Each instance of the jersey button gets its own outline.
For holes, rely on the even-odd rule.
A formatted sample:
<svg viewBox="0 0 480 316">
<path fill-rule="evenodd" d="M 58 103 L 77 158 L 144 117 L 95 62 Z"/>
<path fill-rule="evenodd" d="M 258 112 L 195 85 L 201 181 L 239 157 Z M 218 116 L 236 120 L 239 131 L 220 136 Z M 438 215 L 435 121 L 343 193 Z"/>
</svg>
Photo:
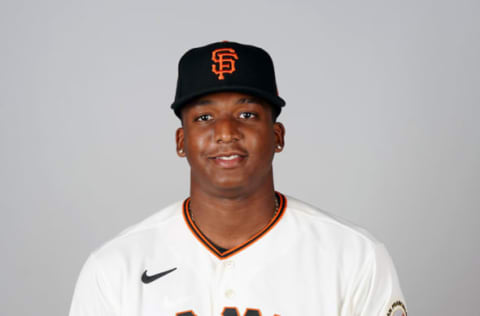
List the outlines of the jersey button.
<svg viewBox="0 0 480 316">
<path fill-rule="evenodd" d="M 229 260 L 230 261 L 226 261 L 225 263 L 225 267 L 229 269 L 233 269 L 235 265 L 234 262 Z"/>
<path fill-rule="evenodd" d="M 235 294 L 234 290 L 230 289 L 228 289 L 227 291 L 226 289 L 225 295 L 227 298 L 232 299 L 235 295 Z"/>
</svg>

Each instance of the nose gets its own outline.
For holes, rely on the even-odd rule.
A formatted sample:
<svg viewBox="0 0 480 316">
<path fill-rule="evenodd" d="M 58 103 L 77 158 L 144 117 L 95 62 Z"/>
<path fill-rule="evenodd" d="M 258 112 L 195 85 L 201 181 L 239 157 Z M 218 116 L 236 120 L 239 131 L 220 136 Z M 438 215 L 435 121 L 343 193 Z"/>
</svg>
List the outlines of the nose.
<svg viewBox="0 0 480 316">
<path fill-rule="evenodd" d="M 238 122 L 236 122 L 234 118 L 226 118 L 218 119 L 215 124 L 215 135 L 214 135 L 216 143 L 229 143 L 238 141 L 242 137 L 238 127 Z"/>
</svg>

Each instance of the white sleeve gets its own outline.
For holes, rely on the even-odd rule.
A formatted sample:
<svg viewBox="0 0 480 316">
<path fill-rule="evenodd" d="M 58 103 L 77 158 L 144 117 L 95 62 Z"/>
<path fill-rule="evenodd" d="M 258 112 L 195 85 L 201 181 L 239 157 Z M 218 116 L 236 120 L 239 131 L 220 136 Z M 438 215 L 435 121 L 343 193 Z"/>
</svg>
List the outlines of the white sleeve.
<svg viewBox="0 0 480 316">
<path fill-rule="evenodd" d="M 407 312 L 405 302 L 394 265 L 385 247 L 381 244 L 376 244 L 373 253 L 370 257 L 361 274 L 353 296 L 353 315 L 357 316 L 407 316 Z"/>
<path fill-rule="evenodd" d="M 107 281 L 104 274 L 96 260 L 93 253 L 87 260 L 82 269 L 76 284 L 69 315 L 72 316 L 119 316 L 118 305 L 114 300 L 110 286 Z"/>
</svg>

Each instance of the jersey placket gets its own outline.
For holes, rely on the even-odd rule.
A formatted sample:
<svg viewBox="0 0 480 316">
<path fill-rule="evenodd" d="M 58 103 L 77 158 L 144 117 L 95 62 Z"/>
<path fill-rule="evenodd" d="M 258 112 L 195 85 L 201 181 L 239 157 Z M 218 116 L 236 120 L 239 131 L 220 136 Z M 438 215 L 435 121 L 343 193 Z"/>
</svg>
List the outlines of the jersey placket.
<svg viewBox="0 0 480 316">
<path fill-rule="evenodd" d="M 213 283 L 212 308 L 214 315 L 222 315 L 224 307 L 233 306 L 237 306 L 239 291 L 240 290 L 236 281 L 235 280 L 235 261 L 232 257 L 232 259 L 220 260 L 217 259 L 217 263 L 215 279 Z"/>
</svg>

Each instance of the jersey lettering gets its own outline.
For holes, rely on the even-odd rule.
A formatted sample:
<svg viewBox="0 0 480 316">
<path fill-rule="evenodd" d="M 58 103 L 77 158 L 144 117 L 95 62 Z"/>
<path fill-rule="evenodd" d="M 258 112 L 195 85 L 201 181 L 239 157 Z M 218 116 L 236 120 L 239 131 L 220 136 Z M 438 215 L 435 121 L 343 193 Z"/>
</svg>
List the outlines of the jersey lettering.
<svg viewBox="0 0 480 316">
<path fill-rule="evenodd" d="M 261 316 L 261 312 L 259 310 L 255 309 L 247 309 L 244 315 L 245 316 Z"/>
<path fill-rule="evenodd" d="M 192 312 L 194 311 L 188 311 L 184 312 L 176 313 L 176 316 L 198 316 L 194 313 Z"/>
<path fill-rule="evenodd" d="M 240 316 L 238 312 L 238 309 L 234 307 L 225 307 L 222 313 L 222 316 Z"/>
<path fill-rule="evenodd" d="M 225 307 L 222 313 L 222 316 L 241 316 L 241 315 L 236 307 Z M 261 316 L 261 312 L 257 309 L 247 309 L 243 315 L 244 316 Z"/>
<path fill-rule="evenodd" d="M 225 307 L 221 315 L 222 316 L 241 316 L 237 308 L 235 307 Z M 252 309 L 248 308 L 243 315 L 244 316 L 262 316 L 261 311 L 257 309 Z M 192 311 L 186 311 L 184 312 L 176 313 L 176 316 L 198 316 Z M 276 314 L 273 316 L 281 316 L 277 314 Z"/>
</svg>

